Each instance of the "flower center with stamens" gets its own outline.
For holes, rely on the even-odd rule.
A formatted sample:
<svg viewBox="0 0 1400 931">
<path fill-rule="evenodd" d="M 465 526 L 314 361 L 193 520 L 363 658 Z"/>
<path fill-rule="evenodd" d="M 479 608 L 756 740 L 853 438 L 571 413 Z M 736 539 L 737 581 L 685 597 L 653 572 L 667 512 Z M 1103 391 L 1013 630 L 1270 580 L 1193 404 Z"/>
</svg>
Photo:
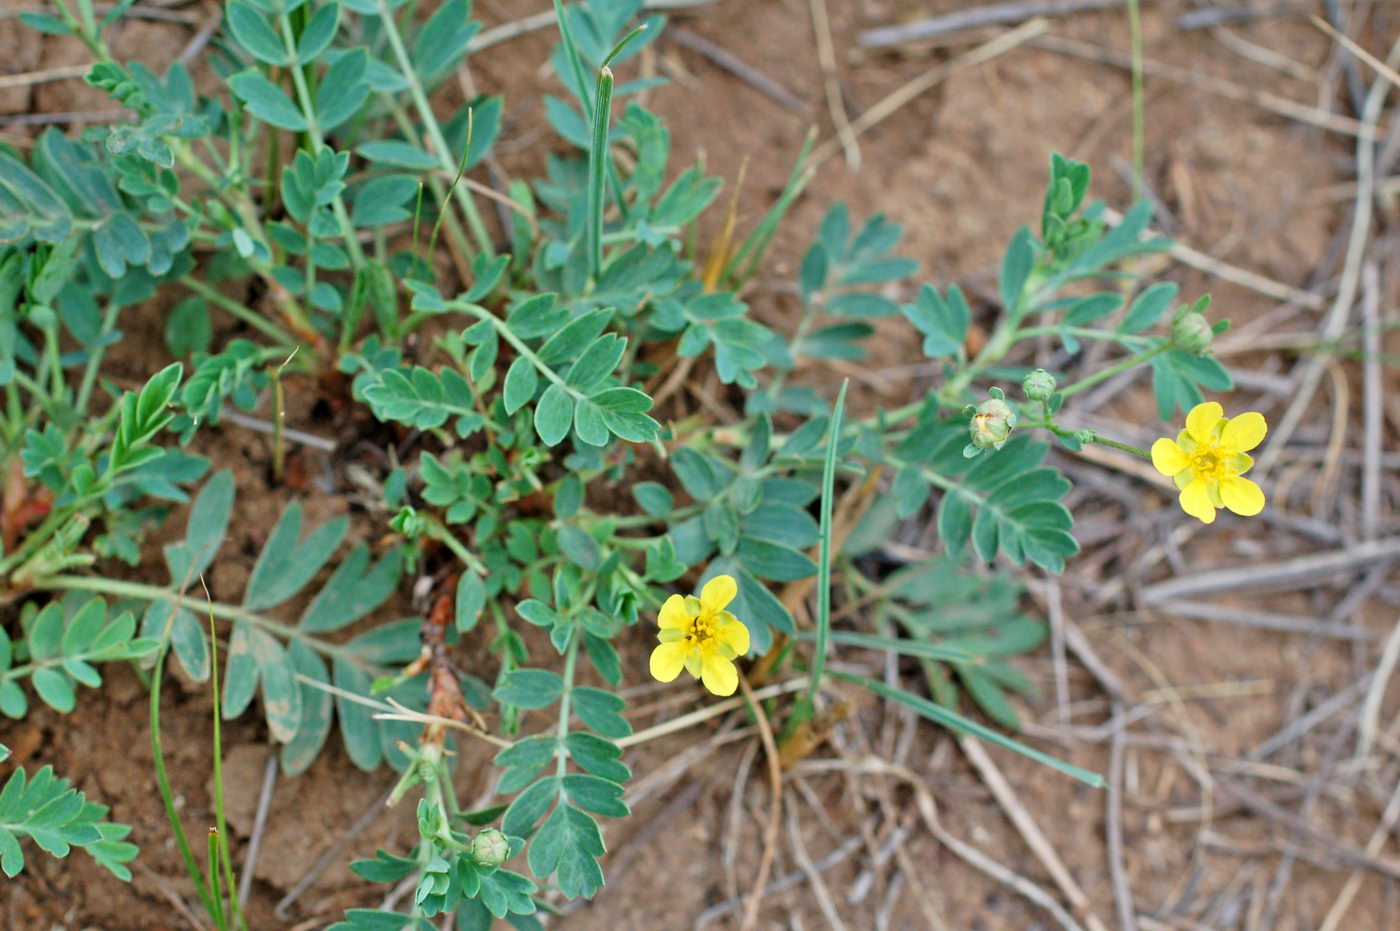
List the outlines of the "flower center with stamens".
<svg viewBox="0 0 1400 931">
<path fill-rule="evenodd" d="M 1226 464 L 1226 458 L 1216 443 L 1212 442 L 1207 444 L 1202 444 L 1191 457 L 1190 463 L 1191 469 L 1196 477 L 1211 482 L 1218 482 L 1233 474 L 1233 470 L 1229 469 Z"/>
<path fill-rule="evenodd" d="M 685 642 L 691 646 L 703 649 L 714 645 L 716 639 L 713 625 L 710 618 L 693 618 L 684 635 Z"/>
</svg>

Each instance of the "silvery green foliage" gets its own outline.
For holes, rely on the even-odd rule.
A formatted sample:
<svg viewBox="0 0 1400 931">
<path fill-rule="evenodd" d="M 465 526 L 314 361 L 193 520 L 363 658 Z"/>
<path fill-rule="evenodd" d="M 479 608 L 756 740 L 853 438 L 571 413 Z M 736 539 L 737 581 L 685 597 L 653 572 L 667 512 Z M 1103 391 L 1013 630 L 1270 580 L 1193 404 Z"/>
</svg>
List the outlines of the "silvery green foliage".
<svg viewBox="0 0 1400 931">
<path fill-rule="evenodd" d="M 1058 337 L 1068 367 L 1086 339 L 1106 340 L 1150 367 L 1162 417 L 1230 384 L 1194 319 L 1190 344 L 1160 331 L 1179 295 L 1173 284 L 1144 286 L 1130 297 L 1081 283 L 1124 278 L 1123 261 L 1168 244 L 1145 235 L 1151 215 L 1145 203 L 1111 229 L 1088 200 L 1089 166 L 1054 156 L 1037 232 L 1029 225 L 1011 234 L 992 297 L 974 301 L 956 284 L 917 281 L 899 225 L 882 215 L 858 221 L 839 203 L 828 210 L 798 266 L 792 324 L 755 318 L 746 287 L 808 177 L 805 147 L 786 187 L 746 235 L 696 249 L 697 221 L 713 210 L 722 184 L 699 165 L 675 166 L 666 123 L 634 95 L 660 79 L 630 79 L 634 57 L 661 34 L 642 0 L 555 2 L 559 41 L 549 58 L 564 95 L 546 95 L 542 108 L 560 141 L 541 177 L 512 182 L 503 204 L 459 181 L 491 157 L 507 111 L 490 93 L 458 105 L 445 119 L 430 94 L 464 63 L 483 37 L 468 0 L 448 0 L 421 11 L 403 0 L 230 0 L 211 65 L 223 84 L 206 96 L 175 64 L 163 76 L 111 59 L 102 32 L 122 13 L 121 3 L 98 25 L 64 15 L 24 14 L 31 27 L 80 38 L 98 59 L 87 79 L 134 115 L 71 139 L 51 129 L 26 155 L 0 147 L 0 385 L 26 401 L 0 414 L 5 457 L 43 489 L 53 514 L 0 562 L 0 579 L 40 590 L 77 590 L 41 608 L 25 607 L 21 638 L 0 640 L 0 712 L 20 717 L 29 705 L 23 679 L 40 699 L 68 711 L 78 684 L 99 685 L 98 661 L 139 660 L 167 639 L 186 673 L 203 682 L 211 676 L 210 621 L 225 632 L 224 716 L 240 716 L 257 700 L 287 773 L 310 766 L 336 729 L 350 761 L 366 770 L 383 760 L 420 788 L 418 839 L 407 857 L 383 851 L 353 868 L 368 881 L 416 880 L 411 912 L 349 911 L 338 928 L 433 928 L 428 919 L 455 912 L 456 927 L 487 928 L 494 916 L 530 928 L 542 888 L 590 897 L 603 885 L 604 820 L 628 816 L 621 741 L 632 733 L 616 690 L 627 677 L 614 641 L 656 608 L 687 572 L 734 577 L 754 651 L 805 635 L 773 589 L 816 575 L 823 470 L 881 490 L 839 555 L 846 578 L 862 589 L 892 635 L 827 630 L 834 644 L 919 658 L 933 700 L 880 683 L 862 684 L 943 724 L 1055 763 L 953 710 L 964 692 L 987 716 L 1017 726 L 1009 696 L 1029 686 L 1010 661 L 1036 647 L 1045 627 L 1018 611 L 1018 590 L 1003 574 L 977 579 L 965 563 L 1006 561 L 1058 573 L 1079 549 L 1064 500 L 1071 485 L 1025 425 L 1035 423 L 1069 448 L 1087 441 L 1057 423 L 1066 392 L 1009 402 L 995 382 L 1020 383 L 1005 359 L 1030 327 Z M 143 531 L 200 480 L 209 463 L 166 442 L 189 443 L 233 408 L 265 406 L 285 371 L 328 381 L 338 371 L 357 422 L 391 439 L 381 489 L 361 504 L 398 536 L 346 547 L 347 517 L 310 527 L 297 500 L 284 508 L 263 542 L 243 591 L 206 599 L 201 580 L 223 547 L 236 511 L 232 473 L 206 479 L 188 509 L 184 536 L 163 549 L 167 581 L 125 584 L 109 609 L 102 578 L 72 575 L 100 555 L 136 562 Z M 389 698 L 421 712 L 425 678 L 403 668 L 421 655 L 420 618 L 389 618 L 406 569 L 458 573 L 449 645 L 471 637 L 472 665 L 456 679 L 468 704 L 489 711 L 511 741 L 495 758 L 501 803 L 481 812 L 457 812 L 441 749 L 415 744 L 415 723 L 377 720 L 371 704 Z M 830 392 L 792 385 L 787 376 L 806 360 L 861 361 L 876 325 L 904 328 L 931 362 L 934 379 L 919 404 L 845 423 L 832 416 Z M 98 371 L 127 309 L 159 293 L 176 295 L 163 331 L 176 363 L 107 404 Z M 666 423 L 653 408 L 690 365 L 709 368 L 744 416 L 735 424 Z M 60 810 L 118 872 L 127 847 L 46 771 L 14 791 Z M 934 561 L 896 568 L 882 548 L 901 521 L 932 519 L 943 551 Z M 997 400 L 998 429 L 992 443 L 968 444 L 968 407 Z M 506 863 L 478 861 L 467 828 L 500 824 Z M 21 821 L 7 822 L 0 793 L 0 859 L 7 872 Z M 494 240 L 480 213 L 503 206 L 503 240 Z M 30 810 L 31 837 L 60 823 Z M 992 332 L 984 348 L 969 346 L 974 320 Z"/>
<path fill-rule="evenodd" d="M 129 826 L 103 820 L 108 812 L 107 806 L 91 802 L 65 779 L 57 777 L 51 767 L 44 766 L 30 778 L 24 769 L 15 769 L 0 790 L 0 872 L 13 879 L 25 866 L 25 857 L 22 839 L 27 838 L 54 858 L 65 858 L 75 846 L 85 851 L 100 865 L 122 880 L 129 881 L 132 874 L 125 864 L 134 859 L 138 852 L 136 845 L 125 841 L 131 830 Z M 0 746 L 0 759 L 9 754 Z"/>
</svg>

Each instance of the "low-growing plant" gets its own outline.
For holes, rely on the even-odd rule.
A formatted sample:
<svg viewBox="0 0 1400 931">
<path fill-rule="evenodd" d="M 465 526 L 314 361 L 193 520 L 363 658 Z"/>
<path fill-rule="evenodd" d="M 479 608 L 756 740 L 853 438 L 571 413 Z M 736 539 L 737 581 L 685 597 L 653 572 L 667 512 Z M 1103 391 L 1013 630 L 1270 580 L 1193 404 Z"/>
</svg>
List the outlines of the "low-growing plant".
<svg viewBox="0 0 1400 931">
<path fill-rule="evenodd" d="M 772 678 L 806 684 L 765 706 L 790 760 L 821 745 L 832 688 L 865 687 L 938 723 L 1012 748 L 1095 785 L 1101 780 L 1006 737 L 1019 723 L 1010 695 L 1032 691 L 1015 662 L 1045 639 L 1045 623 L 1024 611 L 1012 566 L 1060 572 L 1079 549 L 1052 443 L 1149 453 L 1071 425 L 1072 397 L 1116 374 L 1147 366 L 1162 419 L 1190 410 L 1186 432 L 1151 453 L 1158 468 L 1177 476 L 1189 514 L 1263 507 L 1239 482 L 1264 425 L 1200 402 L 1232 384 L 1209 350 L 1208 298 L 1180 306 L 1175 283 L 1138 284 L 1134 257 L 1168 247 L 1148 234 L 1151 207 L 1140 202 L 1114 227 L 1088 195 L 1090 167 L 1054 155 L 1038 222 L 1012 234 L 992 298 L 918 281 L 895 221 L 830 206 L 804 254 L 788 298 L 757 278 L 779 228 L 810 177 L 803 148 L 781 197 L 745 232 L 737 206 L 712 213 L 722 182 L 698 162 L 676 170 L 666 123 L 636 99 L 656 78 L 618 79 L 665 25 L 641 0 L 554 3 L 559 42 L 549 59 L 564 96 L 545 96 L 544 113 L 561 141 L 540 177 L 492 188 L 472 178 L 502 132 L 503 98 L 482 95 L 447 111 L 437 90 L 486 41 L 465 0 L 231 0 L 206 64 L 223 86 L 204 96 L 180 62 L 163 74 L 113 59 L 103 34 L 130 2 L 97 19 L 91 0 L 56 0 L 53 14 L 23 14 L 33 28 L 79 38 L 96 58 L 87 78 L 133 114 L 73 138 L 45 130 L 27 155 L 0 146 L 0 439 L 6 473 L 0 587 L 23 606 L 14 642 L 0 630 L 0 714 L 24 716 L 28 691 L 61 713 L 74 708 L 74 683 L 101 685 L 94 661 L 161 662 L 167 647 L 195 681 L 215 675 L 213 636 L 227 640 L 220 695 L 224 718 L 259 704 L 286 774 L 305 771 L 337 731 L 346 759 L 366 771 L 386 762 L 403 773 L 393 798 L 416 800 L 419 837 L 405 852 L 380 851 L 351 865 L 367 881 L 416 883 L 408 911 L 349 910 L 338 929 L 421 927 L 449 912 L 459 928 L 485 928 L 494 915 L 533 928 L 532 912 L 600 889 L 607 822 L 628 816 L 623 742 L 636 741 L 619 687 L 646 674 L 635 658 L 643 642 L 662 682 L 688 671 L 718 696 Z M 243 589 L 208 602 L 196 582 L 220 556 L 242 488 L 190 449 L 230 411 L 267 411 L 274 434 L 273 482 L 281 479 L 285 386 L 314 385 L 394 442 L 379 471 L 361 469 L 361 507 L 387 536 L 343 551 L 347 516 L 308 529 L 295 496 L 268 533 Z M 939 376 L 907 406 L 864 414 L 794 374 L 863 358 L 880 319 L 911 328 Z M 132 308 L 158 294 L 174 296 L 163 330 L 172 363 L 139 386 L 104 380 L 104 362 Z M 0 794 L 0 852 L 11 875 L 19 831 L 52 850 L 34 808 L 76 798 L 46 771 L 19 786 L 18 822 Z M 128 581 L 114 560 L 141 561 L 145 537 L 198 481 L 181 539 L 163 546 L 168 583 Z M 451 782 L 452 760 L 485 744 L 495 750 L 497 803 L 465 811 Z M 929 697 L 863 677 L 844 657 L 890 651 L 918 662 Z M 1106 361 L 1077 381 L 1024 363 L 1043 336 L 1058 342 L 1067 366 L 1089 341 L 1107 343 Z M 882 552 L 900 522 L 930 519 L 942 548 L 927 560 L 901 566 Z M 740 414 L 728 420 L 682 402 L 684 381 L 704 373 Z M 91 804 L 74 812 L 67 842 L 121 839 Z M 426 580 L 423 617 L 390 615 L 407 574 Z M 211 845 L 204 906 L 221 921 L 218 859 Z M 796 301 L 789 326 L 752 307 Z M 130 850 L 118 844 L 99 856 L 115 873 Z"/>
</svg>

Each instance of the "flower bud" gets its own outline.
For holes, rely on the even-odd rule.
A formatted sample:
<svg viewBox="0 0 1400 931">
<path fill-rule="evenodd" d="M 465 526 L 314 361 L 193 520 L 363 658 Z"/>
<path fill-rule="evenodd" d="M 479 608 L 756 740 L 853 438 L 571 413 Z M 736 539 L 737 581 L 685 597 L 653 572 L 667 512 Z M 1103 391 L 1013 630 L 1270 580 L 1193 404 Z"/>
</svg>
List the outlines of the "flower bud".
<svg viewBox="0 0 1400 931">
<path fill-rule="evenodd" d="M 1191 310 L 1179 315 L 1172 324 L 1171 337 L 1173 345 L 1181 351 L 1200 355 L 1209 348 L 1215 335 L 1210 323 L 1201 313 Z"/>
<path fill-rule="evenodd" d="M 1046 370 L 1039 368 L 1032 371 L 1025 376 L 1022 383 L 1023 392 L 1028 400 L 1035 401 L 1045 401 L 1049 399 L 1056 389 L 1057 383 L 1055 378 Z"/>
<path fill-rule="evenodd" d="M 403 506 L 390 521 L 390 525 L 393 530 L 412 540 L 422 535 L 426 529 L 426 522 L 411 506 Z"/>
<path fill-rule="evenodd" d="M 979 405 L 970 422 L 971 444 L 982 449 L 1000 449 L 1008 438 L 1016 423 L 1016 415 L 1010 405 L 1000 398 L 994 397 Z"/>
<path fill-rule="evenodd" d="M 510 856 L 510 844 L 506 835 L 499 830 L 492 828 L 486 828 L 476 835 L 473 841 L 471 854 L 474 861 L 483 866 L 498 866 L 506 861 Z"/>
</svg>

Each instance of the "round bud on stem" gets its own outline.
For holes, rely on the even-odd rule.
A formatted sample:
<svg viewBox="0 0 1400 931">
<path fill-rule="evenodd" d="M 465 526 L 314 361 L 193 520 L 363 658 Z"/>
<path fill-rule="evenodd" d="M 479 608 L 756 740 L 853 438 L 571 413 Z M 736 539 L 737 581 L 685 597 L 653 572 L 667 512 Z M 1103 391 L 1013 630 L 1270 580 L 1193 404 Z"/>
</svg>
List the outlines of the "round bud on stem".
<svg viewBox="0 0 1400 931">
<path fill-rule="evenodd" d="M 480 865 L 494 867 L 503 863 L 510 857 L 510 844 L 506 834 L 494 828 L 486 828 L 477 834 L 472 844 L 472 859 Z"/>
<path fill-rule="evenodd" d="M 1001 449 L 1016 424 L 1017 417 L 1010 405 L 1000 398 L 993 397 L 978 406 L 970 421 L 970 434 L 972 446 L 982 449 Z"/>
<path fill-rule="evenodd" d="M 1041 368 L 1037 368 L 1026 375 L 1023 380 L 1022 385 L 1023 391 L 1027 399 L 1033 401 L 1045 401 L 1049 399 L 1056 389 L 1057 381 L 1049 372 Z"/>
<path fill-rule="evenodd" d="M 1172 324 L 1171 339 L 1174 346 L 1181 351 L 1199 355 L 1205 352 L 1211 344 L 1215 335 L 1211 325 L 1204 315 L 1193 310 L 1188 310 L 1177 317 Z"/>
</svg>

